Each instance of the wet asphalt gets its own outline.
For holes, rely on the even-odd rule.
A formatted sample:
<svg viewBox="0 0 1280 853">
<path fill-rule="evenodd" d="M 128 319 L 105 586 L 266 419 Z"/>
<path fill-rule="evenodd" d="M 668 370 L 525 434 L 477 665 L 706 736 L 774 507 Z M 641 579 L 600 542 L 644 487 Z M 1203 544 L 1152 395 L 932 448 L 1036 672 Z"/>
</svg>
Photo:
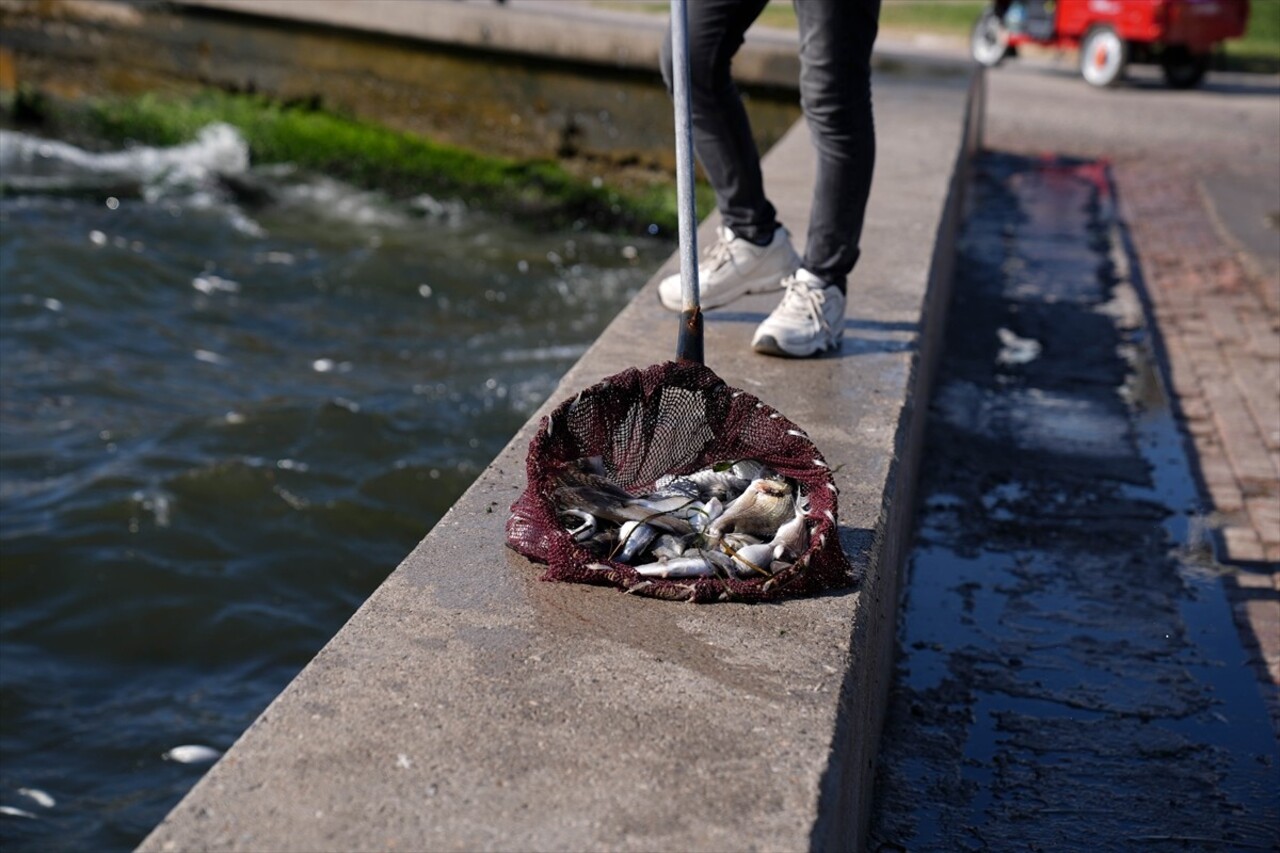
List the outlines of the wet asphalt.
<svg viewBox="0 0 1280 853">
<path fill-rule="evenodd" d="M 962 236 L 946 346 L 931 410 L 915 546 L 900 619 L 899 660 L 881 753 L 870 850 L 1247 850 L 1280 848 L 1280 752 L 1202 537 L 1194 481 L 1155 366 L 1140 292 L 1106 166 L 1098 161 L 984 154 L 973 189 L 971 212 Z"/>
</svg>

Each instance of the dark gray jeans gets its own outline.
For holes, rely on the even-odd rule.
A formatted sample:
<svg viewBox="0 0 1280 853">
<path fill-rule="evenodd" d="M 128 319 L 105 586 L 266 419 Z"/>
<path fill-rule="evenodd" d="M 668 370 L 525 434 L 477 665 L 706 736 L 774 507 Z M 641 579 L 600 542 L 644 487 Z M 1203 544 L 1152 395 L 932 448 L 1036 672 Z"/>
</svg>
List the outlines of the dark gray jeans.
<svg viewBox="0 0 1280 853">
<path fill-rule="evenodd" d="M 859 243 L 874 165 L 875 143 L 870 86 L 870 55 L 877 32 L 880 0 L 793 0 L 799 26 L 801 71 L 800 82 L 801 103 L 817 153 L 817 172 L 803 261 L 806 269 L 842 289 L 859 255 Z M 695 152 L 714 189 L 723 222 L 738 235 L 755 242 L 766 241 L 778 226 L 775 209 L 765 195 L 757 150 L 743 103 L 730 75 L 731 60 L 743 43 L 745 34 L 768 0 L 690 0 L 688 7 L 692 119 Z M 669 90 L 672 85 L 670 30 L 662 51 L 662 71 Z"/>
</svg>

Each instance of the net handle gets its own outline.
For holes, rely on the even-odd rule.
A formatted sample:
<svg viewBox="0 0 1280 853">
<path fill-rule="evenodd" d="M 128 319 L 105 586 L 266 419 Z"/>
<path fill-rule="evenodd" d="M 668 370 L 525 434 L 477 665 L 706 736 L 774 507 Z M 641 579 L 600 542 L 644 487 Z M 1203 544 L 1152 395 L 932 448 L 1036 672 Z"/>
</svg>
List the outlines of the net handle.
<svg viewBox="0 0 1280 853">
<path fill-rule="evenodd" d="M 694 184 L 694 163 L 690 93 L 690 70 L 687 19 L 687 0 L 671 0 L 671 27 L 675 126 L 679 247 L 682 306 L 676 356 L 678 360 L 704 364 L 703 320 L 700 308 L 697 262 L 696 211 Z"/>
</svg>

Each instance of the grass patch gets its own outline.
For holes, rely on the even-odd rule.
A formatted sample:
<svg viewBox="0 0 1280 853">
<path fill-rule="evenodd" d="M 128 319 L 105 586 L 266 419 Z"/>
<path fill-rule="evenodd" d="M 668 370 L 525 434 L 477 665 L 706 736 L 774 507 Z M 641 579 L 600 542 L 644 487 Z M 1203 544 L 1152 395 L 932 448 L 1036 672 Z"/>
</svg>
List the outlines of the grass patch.
<svg viewBox="0 0 1280 853">
<path fill-rule="evenodd" d="M 57 103 L 46 97 L 22 92 L 13 99 L 12 113 L 26 112 L 26 120 L 39 119 L 58 135 L 95 139 L 112 145 L 138 144 L 168 146 L 189 142 L 206 125 L 221 121 L 236 127 L 246 139 L 254 164 L 291 163 L 305 170 L 326 174 L 365 188 L 379 188 L 404 197 L 420 193 L 452 196 L 556 227 L 581 219 L 597 229 L 635 231 L 656 225 L 659 233 L 670 235 L 678 228 L 673 186 L 626 192 L 573 175 L 556 162 L 544 160 L 525 161 L 486 156 L 373 124 L 360 122 L 302 105 L 281 104 L 259 96 L 208 90 L 186 97 L 151 94 L 82 103 Z"/>
<path fill-rule="evenodd" d="M 982 0 L 883 0 L 880 18 L 881 27 L 887 29 L 902 29 L 946 35 L 967 36 L 983 10 L 990 4 Z"/>
<path fill-rule="evenodd" d="M 1280 0 L 1255 0 L 1251 5 L 1250 16 L 1244 37 L 1226 41 L 1220 58 L 1223 66 L 1230 69 L 1270 73 L 1280 73 Z"/>
</svg>

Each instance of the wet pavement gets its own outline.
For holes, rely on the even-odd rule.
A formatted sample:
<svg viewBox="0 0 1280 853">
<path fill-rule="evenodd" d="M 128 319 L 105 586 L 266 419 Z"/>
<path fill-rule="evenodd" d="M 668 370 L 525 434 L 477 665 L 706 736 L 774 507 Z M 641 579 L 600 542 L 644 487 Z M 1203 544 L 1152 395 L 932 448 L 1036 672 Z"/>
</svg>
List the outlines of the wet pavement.
<svg viewBox="0 0 1280 853">
<path fill-rule="evenodd" d="M 1210 520 L 1218 559 L 1271 572 L 1269 590 L 1239 602 L 1242 629 L 1260 639 L 1259 673 L 1277 687 L 1273 715 L 1280 727 L 1280 403 L 1280 254 L 1280 161 L 1274 156 L 1280 132 L 1280 76 L 1213 72 L 1201 89 L 1170 91 L 1152 68 L 1136 66 L 1124 86 L 1106 91 L 1091 90 L 1069 67 L 1029 67 L 1019 61 L 989 74 L 988 143 L 997 150 L 1103 158 L 1111 163 L 1122 215 L 1129 225 L 1144 284 L 1154 310 L 1179 416 L 1194 442 L 1193 466 L 1214 512 Z"/>
<path fill-rule="evenodd" d="M 883 745 L 870 850 L 1090 849 L 1197 850 L 1274 849 L 1280 842 L 1280 752 L 1205 540 L 1193 476 L 1157 373 L 1107 168 L 1096 162 L 990 154 L 980 164 L 971 217 L 961 241 L 956 291 L 928 433 L 921 510 L 900 628 L 900 659 Z"/>
<path fill-rule="evenodd" d="M 1069 69 L 1019 67 L 1017 62 L 988 75 L 987 142 L 997 150 L 1034 154 L 1042 151 L 1107 160 L 1158 332 L 1163 371 L 1168 379 L 1176 419 L 1186 435 L 1216 558 L 1242 567 L 1228 583 L 1229 598 L 1271 711 L 1274 730 L 1280 734 L 1280 410 L 1274 409 L 1280 378 L 1280 270 L 1267 262 L 1265 242 L 1242 229 L 1250 220 L 1280 234 L 1275 191 L 1280 184 L 1280 164 L 1274 154 L 1280 126 L 1280 76 L 1212 73 L 1204 86 L 1194 91 L 1169 91 L 1146 69 L 1137 68 L 1122 88 L 1094 91 Z"/>
</svg>

